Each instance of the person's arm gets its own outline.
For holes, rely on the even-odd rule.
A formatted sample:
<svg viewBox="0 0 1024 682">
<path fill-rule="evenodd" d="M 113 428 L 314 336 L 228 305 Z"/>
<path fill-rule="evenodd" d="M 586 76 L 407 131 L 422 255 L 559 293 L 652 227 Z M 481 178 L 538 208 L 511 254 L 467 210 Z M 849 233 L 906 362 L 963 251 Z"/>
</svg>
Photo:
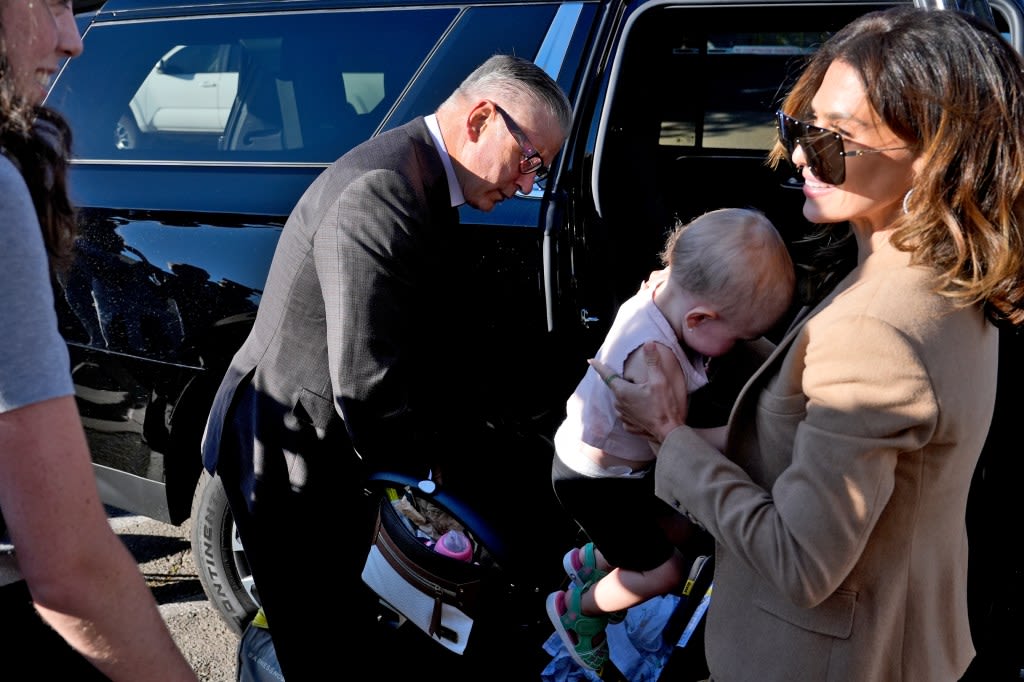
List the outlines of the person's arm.
<svg viewBox="0 0 1024 682">
<path fill-rule="evenodd" d="M 656 462 L 656 494 L 673 507 L 686 509 L 721 545 L 756 569 L 795 605 L 815 606 L 834 593 L 858 559 L 895 486 L 895 465 L 901 453 L 922 449 L 935 430 L 939 403 L 933 392 L 930 372 L 910 336 L 881 321 L 852 315 L 816 329 L 797 377 L 786 378 L 803 392 L 781 397 L 766 391 L 744 405 L 751 411 L 767 402 L 777 439 L 791 433 L 791 452 L 764 452 L 787 463 L 767 489 L 742 466 L 711 446 L 693 429 L 665 416 L 669 400 L 661 383 L 668 365 L 652 356 L 649 384 L 636 386 L 617 380 L 613 382 L 617 406 L 644 428 L 654 429 L 664 438 Z M 735 425 L 738 438 L 758 437 L 758 429 Z"/>
<path fill-rule="evenodd" d="M 438 232 L 449 226 L 437 224 L 420 187 L 415 186 L 404 173 L 388 170 L 373 170 L 354 180 L 333 200 L 333 205 L 315 236 L 314 251 L 326 312 L 331 380 L 355 448 L 370 466 L 425 476 L 435 452 L 430 431 L 440 423 L 427 415 L 432 406 L 419 399 L 429 362 L 442 362 L 425 351 L 435 330 L 425 327 L 424 290 L 436 277 Z M 433 384 L 436 404 L 451 404 L 446 392 L 453 390 L 451 382 Z M 434 322 L 440 326 L 440 313 L 433 315 Z"/>
<path fill-rule="evenodd" d="M 615 379 L 609 384 L 616 398 L 616 406 L 627 429 L 634 433 L 648 436 L 656 446 L 660 444 L 671 430 L 684 423 L 688 405 L 685 377 L 671 351 L 662 345 L 653 342 L 646 347 L 632 353 L 627 360 L 623 373 L 626 381 L 617 386 Z M 695 432 L 720 452 L 725 450 L 727 426 L 706 428 L 694 428 Z M 589 362 L 604 380 L 615 375 L 607 366 L 595 359 Z M 644 384 L 653 379 L 658 385 L 673 389 L 663 394 L 657 386 Z M 661 401 L 652 408 L 645 407 L 641 400 Z M 653 373 L 646 369 L 651 366 L 657 367 Z"/>
<path fill-rule="evenodd" d="M 63 396 L 0 413 L 0 505 L 17 553 L 19 566 L 41 617 L 111 680 L 196 680 L 196 676 L 175 644 L 134 559 L 111 528 L 99 496 L 82 427 L 73 396 Z"/>
<path fill-rule="evenodd" d="M 721 427 L 701 428 L 695 428 L 694 431 L 717 450 L 721 451 L 725 451 L 727 432 L 727 426 L 719 426 Z"/>
<path fill-rule="evenodd" d="M 595 359 L 588 361 L 614 393 L 616 401 L 616 408 L 625 426 L 630 432 L 644 435 L 656 443 L 662 443 L 670 432 L 685 423 L 688 407 L 688 395 L 685 377 L 672 351 L 664 345 L 651 341 L 643 345 L 643 359 L 646 365 L 646 380 L 637 384 L 622 378 L 603 363 Z"/>
</svg>

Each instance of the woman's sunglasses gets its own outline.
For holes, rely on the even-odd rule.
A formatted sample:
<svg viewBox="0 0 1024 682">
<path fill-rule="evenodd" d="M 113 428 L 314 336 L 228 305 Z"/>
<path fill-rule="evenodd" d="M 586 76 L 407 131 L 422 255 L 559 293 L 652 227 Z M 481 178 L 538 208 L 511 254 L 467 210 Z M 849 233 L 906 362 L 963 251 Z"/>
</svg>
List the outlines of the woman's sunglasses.
<svg viewBox="0 0 1024 682">
<path fill-rule="evenodd" d="M 845 151 L 843 138 L 839 133 L 803 122 L 786 115 L 781 110 L 776 112 L 779 141 L 785 149 L 790 163 L 796 146 L 800 145 L 807 160 L 807 164 L 818 179 L 827 184 L 840 186 L 845 180 L 845 158 L 897 150 L 906 149 L 906 147 L 895 147 L 880 149 L 866 149 Z"/>
</svg>

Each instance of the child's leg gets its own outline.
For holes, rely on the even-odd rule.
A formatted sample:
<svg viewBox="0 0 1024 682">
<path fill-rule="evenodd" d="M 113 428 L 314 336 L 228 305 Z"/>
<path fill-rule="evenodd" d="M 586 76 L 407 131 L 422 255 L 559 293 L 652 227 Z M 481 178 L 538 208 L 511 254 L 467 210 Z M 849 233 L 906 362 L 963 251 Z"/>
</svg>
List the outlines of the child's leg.
<svg viewBox="0 0 1024 682">
<path fill-rule="evenodd" d="M 657 596 L 667 594 L 677 587 L 685 576 L 684 558 L 678 549 L 661 565 L 646 571 L 638 571 L 616 568 L 596 583 L 581 596 L 581 612 L 586 615 L 602 615 L 630 608 Z"/>
<path fill-rule="evenodd" d="M 579 665 L 596 670 L 602 667 L 609 655 L 607 636 L 604 631 L 611 614 L 634 606 L 660 594 L 666 594 L 683 580 L 683 556 L 676 549 L 668 560 L 650 570 L 639 571 L 616 568 L 581 593 L 574 583 L 567 590 L 555 592 L 548 596 L 546 606 L 549 617 L 571 656 Z"/>
</svg>

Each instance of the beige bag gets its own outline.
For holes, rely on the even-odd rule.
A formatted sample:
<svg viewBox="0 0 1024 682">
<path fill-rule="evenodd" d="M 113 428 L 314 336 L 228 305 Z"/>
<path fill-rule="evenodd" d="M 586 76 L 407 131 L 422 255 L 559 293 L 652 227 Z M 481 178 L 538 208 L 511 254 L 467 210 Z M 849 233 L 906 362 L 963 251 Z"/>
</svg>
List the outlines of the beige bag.
<svg viewBox="0 0 1024 682">
<path fill-rule="evenodd" d="M 460 561 L 437 553 L 428 546 L 426 540 L 418 537 L 395 509 L 391 501 L 384 497 L 379 508 L 373 542 L 362 573 L 362 579 L 381 599 L 387 607 L 432 637 L 441 645 L 458 654 L 464 653 L 472 629 L 480 598 L 484 569 L 476 563 Z"/>
</svg>

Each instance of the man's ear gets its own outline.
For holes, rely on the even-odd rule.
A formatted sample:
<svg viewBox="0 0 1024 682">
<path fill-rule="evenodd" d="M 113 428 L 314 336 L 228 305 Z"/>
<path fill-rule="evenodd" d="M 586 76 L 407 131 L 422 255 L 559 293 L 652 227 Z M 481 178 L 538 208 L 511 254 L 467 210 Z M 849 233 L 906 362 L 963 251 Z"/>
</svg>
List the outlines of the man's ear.
<svg viewBox="0 0 1024 682">
<path fill-rule="evenodd" d="M 719 315 L 718 312 L 706 306 L 696 306 L 686 313 L 685 320 L 685 326 L 687 331 L 691 331 L 706 321 L 718 319 Z"/>
<path fill-rule="evenodd" d="M 470 141 L 474 142 L 478 141 L 480 134 L 494 113 L 494 106 L 489 100 L 480 100 L 470 111 L 466 119 L 467 129 L 467 136 Z"/>
</svg>

